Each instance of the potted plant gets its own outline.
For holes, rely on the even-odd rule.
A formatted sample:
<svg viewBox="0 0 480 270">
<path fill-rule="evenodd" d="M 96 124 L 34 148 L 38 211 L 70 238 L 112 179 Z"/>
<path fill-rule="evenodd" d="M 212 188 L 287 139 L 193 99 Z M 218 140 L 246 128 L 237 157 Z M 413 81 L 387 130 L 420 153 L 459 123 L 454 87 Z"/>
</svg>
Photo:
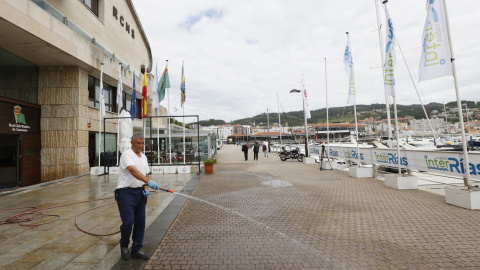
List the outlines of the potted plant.
<svg viewBox="0 0 480 270">
<path fill-rule="evenodd" d="M 217 163 L 217 160 L 214 158 L 205 158 L 203 162 L 205 166 L 205 173 L 208 174 L 212 174 L 213 172 L 213 165 Z"/>
</svg>

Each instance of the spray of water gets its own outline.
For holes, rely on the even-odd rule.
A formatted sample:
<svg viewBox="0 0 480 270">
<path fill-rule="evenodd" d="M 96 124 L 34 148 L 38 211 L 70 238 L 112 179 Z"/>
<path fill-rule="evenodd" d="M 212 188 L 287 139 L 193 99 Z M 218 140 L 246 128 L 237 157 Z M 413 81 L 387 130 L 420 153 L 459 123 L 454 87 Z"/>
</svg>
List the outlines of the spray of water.
<svg viewBox="0 0 480 270">
<path fill-rule="evenodd" d="M 318 256 L 318 252 L 315 248 L 305 245 L 294 238 L 280 231 L 279 231 L 264 223 L 247 216 L 244 214 L 222 206 L 213 203 L 202 199 L 184 194 L 177 192 L 171 192 L 174 194 L 183 196 L 206 204 L 211 206 L 216 207 L 222 210 L 236 215 L 260 227 L 263 227 L 275 233 L 284 238 L 295 245 L 305 250 L 314 255 Z M 330 258 L 323 258 L 327 261 L 331 262 Z"/>
</svg>

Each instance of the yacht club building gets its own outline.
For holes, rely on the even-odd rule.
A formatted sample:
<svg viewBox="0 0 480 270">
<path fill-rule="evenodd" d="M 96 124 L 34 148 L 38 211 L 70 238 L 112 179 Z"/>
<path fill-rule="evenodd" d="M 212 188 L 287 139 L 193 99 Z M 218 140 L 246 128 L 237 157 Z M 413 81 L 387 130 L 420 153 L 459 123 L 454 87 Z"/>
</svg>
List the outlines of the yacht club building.
<svg viewBox="0 0 480 270">
<path fill-rule="evenodd" d="M 106 106 L 106 118 L 115 117 L 120 109 L 117 105 L 117 85 L 120 70 L 123 89 L 121 96 L 123 108 L 129 111 L 134 74 L 136 87 L 137 104 L 136 115 L 141 116 L 141 103 L 144 66 L 149 72 L 152 68 L 152 52 L 146 35 L 131 0 L 0 0 L 0 175 L 0 186 L 24 186 L 88 173 L 98 160 L 100 71 L 103 62 L 103 84 Z M 117 125 L 116 119 L 106 122 L 106 138 L 104 144 L 108 147 L 116 147 Z M 147 74 L 149 115 L 153 115 L 151 98 L 154 78 Z M 142 127 L 142 121 L 135 118 L 133 126 Z M 166 114 L 163 107 L 160 114 Z"/>
</svg>

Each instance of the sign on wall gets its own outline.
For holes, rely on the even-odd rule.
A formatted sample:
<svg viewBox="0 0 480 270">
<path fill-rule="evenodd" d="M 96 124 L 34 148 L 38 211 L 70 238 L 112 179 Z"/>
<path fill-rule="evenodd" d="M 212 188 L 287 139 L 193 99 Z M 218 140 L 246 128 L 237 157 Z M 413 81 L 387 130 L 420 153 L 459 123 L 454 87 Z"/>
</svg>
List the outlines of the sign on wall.
<svg viewBox="0 0 480 270">
<path fill-rule="evenodd" d="M 11 103 L 0 100 L 0 133 L 9 134 L 40 134 L 40 109 L 32 107 L 26 105 L 18 104 Z"/>
</svg>

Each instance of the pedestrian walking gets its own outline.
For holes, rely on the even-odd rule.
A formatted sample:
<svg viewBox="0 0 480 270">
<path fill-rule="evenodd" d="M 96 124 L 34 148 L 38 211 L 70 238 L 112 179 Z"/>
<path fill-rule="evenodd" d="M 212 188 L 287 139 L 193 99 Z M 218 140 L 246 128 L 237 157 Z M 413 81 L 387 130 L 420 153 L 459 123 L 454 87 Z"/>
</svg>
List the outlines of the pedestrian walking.
<svg viewBox="0 0 480 270">
<path fill-rule="evenodd" d="M 262 150 L 264 153 L 264 157 L 268 157 L 269 143 L 267 139 L 264 140 L 266 141 L 264 141 L 262 146 Z"/>
<path fill-rule="evenodd" d="M 120 244 L 122 260 L 129 260 L 130 257 L 148 260 L 150 256 L 142 251 L 145 228 L 146 212 L 146 201 L 149 194 L 148 187 L 158 190 L 160 186 L 154 181 L 149 179 L 149 168 L 147 158 L 142 152 L 145 142 L 143 134 L 138 132 L 133 134 L 131 141 L 132 147 L 122 153 L 119 164 L 119 178 L 117 187 L 114 192 L 122 223 L 120 227 L 121 235 Z M 132 238 L 131 255 L 128 248 L 130 242 L 130 236 Z"/>
<path fill-rule="evenodd" d="M 242 150 L 244 153 L 244 157 L 246 162 L 248 159 L 248 149 L 249 147 L 247 142 L 245 142 L 242 146 Z"/>
<path fill-rule="evenodd" d="M 258 143 L 256 140 L 255 143 L 252 148 L 254 153 L 254 160 L 258 160 L 258 153 L 260 148 Z"/>
</svg>

